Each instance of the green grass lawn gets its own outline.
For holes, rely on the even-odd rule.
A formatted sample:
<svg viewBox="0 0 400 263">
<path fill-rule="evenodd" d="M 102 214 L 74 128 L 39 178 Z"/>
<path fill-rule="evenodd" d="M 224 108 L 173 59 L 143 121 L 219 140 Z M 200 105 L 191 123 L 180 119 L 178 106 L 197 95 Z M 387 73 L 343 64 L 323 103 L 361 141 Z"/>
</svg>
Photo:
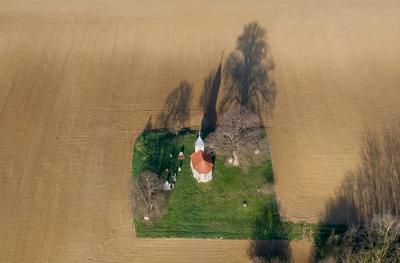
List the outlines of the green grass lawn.
<svg viewBox="0 0 400 263">
<path fill-rule="evenodd" d="M 301 229 L 295 224 L 282 222 L 279 217 L 276 199 L 273 193 L 268 194 L 258 193 L 257 188 L 269 183 L 273 177 L 271 161 L 267 160 L 259 165 L 251 167 L 246 173 L 237 167 L 226 166 L 221 158 L 217 157 L 215 163 L 212 181 L 207 183 L 198 183 L 193 177 L 190 167 L 190 155 L 194 150 L 195 132 L 177 136 L 171 136 L 161 132 L 150 132 L 146 138 L 142 135 L 135 144 L 133 167 L 133 174 L 134 178 L 143 170 L 150 169 L 159 174 L 167 167 L 176 167 L 175 158 L 180 148 L 184 145 L 186 158 L 183 163 L 182 171 L 178 175 L 175 189 L 171 191 L 165 212 L 162 217 L 158 218 L 151 222 L 147 222 L 140 218 L 135 217 L 136 234 L 141 237 L 183 237 L 245 239 L 292 239 L 301 235 Z M 242 202 L 246 200 L 248 207 L 243 207 Z M 155 147 L 155 140 L 157 140 L 159 148 Z M 169 152 L 173 153 L 173 158 L 169 157 Z"/>
</svg>

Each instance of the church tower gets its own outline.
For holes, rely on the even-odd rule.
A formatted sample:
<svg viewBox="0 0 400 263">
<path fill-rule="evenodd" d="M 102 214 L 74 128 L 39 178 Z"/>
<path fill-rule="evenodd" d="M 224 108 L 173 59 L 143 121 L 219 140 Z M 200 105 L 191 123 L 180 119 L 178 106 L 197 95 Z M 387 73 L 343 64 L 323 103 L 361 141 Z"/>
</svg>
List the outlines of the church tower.
<svg viewBox="0 0 400 263">
<path fill-rule="evenodd" d="M 204 142 L 201 137 L 201 131 L 199 131 L 198 137 L 196 141 L 195 142 L 195 152 L 199 151 L 200 150 L 204 152 Z"/>
</svg>

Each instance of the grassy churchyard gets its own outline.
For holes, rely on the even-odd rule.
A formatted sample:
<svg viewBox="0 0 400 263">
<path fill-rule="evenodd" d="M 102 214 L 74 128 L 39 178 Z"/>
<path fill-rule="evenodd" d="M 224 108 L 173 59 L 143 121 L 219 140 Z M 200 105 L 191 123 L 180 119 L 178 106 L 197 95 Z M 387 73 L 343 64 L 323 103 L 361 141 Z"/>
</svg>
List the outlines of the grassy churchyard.
<svg viewBox="0 0 400 263">
<path fill-rule="evenodd" d="M 194 150 L 194 143 L 198 134 L 189 131 L 178 136 L 162 131 L 147 131 L 140 136 L 135 144 L 132 174 L 134 183 L 140 171 L 151 170 L 167 180 L 166 169 L 174 173 L 178 167 L 177 156 L 180 150 L 184 148 L 185 158 L 182 165 L 182 170 L 178 173 L 175 187 L 172 191 L 168 191 L 168 196 L 163 208 L 163 213 L 158 217 L 148 221 L 136 215 L 135 220 L 136 234 L 141 237 L 186 237 L 209 238 L 241 239 L 293 239 L 301 236 L 303 228 L 291 223 L 282 222 L 279 217 L 277 204 L 273 188 L 273 174 L 271 161 L 266 158 L 264 162 L 251 167 L 245 172 L 238 167 L 226 165 L 222 157 L 216 156 L 213 175 L 213 180 L 207 183 L 199 183 L 194 179 L 190 166 L 190 155 Z M 242 205 L 245 200 L 247 206 Z"/>
</svg>

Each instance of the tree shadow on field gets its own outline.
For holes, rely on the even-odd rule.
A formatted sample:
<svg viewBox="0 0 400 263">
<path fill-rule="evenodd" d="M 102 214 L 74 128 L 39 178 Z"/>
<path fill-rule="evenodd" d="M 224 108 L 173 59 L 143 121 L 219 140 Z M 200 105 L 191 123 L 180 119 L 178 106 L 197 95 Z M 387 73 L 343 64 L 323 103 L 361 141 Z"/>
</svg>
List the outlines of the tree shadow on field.
<svg viewBox="0 0 400 263">
<path fill-rule="evenodd" d="M 136 142 L 144 145 L 138 145 L 149 152 L 142 154 L 147 158 L 139 161 L 143 167 L 141 170 L 145 168 L 156 173 L 164 179 L 168 179 L 171 175 L 165 172 L 168 171 L 177 170 L 177 162 L 171 162 L 171 155 L 175 157 L 178 156 L 179 150 L 171 141 L 175 136 L 177 132 L 184 128 L 186 123 L 190 117 L 190 113 L 189 109 L 192 97 L 193 86 L 186 80 L 180 82 L 178 86 L 172 90 L 166 99 L 162 111 L 157 115 L 155 123 L 150 115 L 141 135 Z"/>
<path fill-rule="evenodd" d="M 248 254 L 252 262 L 256 263 L 267 262 L 292 262 L 290 245 L 289 241 L 285 240 L 254 240 L 251 244 L 248 250 Z"/>
<path fill-rule="evenodd" d="M 374 215 L 380 215 L 389 214 L 400 217 L 400 123 L 389 127 L 384 127 L 381 133 L 373 132 L 364 133 L 360 155 L 360 162 L 356 169 L 347 172 L 336 194 L 335 198 L 331 199 L 327 204 L 324 221 L 329 223 L 350 224 L 368 223 Z"/>
<path fill-rule="evenodd" d="M 157 117 L 157 126 L 161 128 L 167 129 L 175 132 L 184 127 L 186 123 L 190 117 L 189 107 L 191 102 L 192 96 L 193 85 L 186 81 L 181 81 L 177 87 L 169 94 L 164 104 L 164 108 Z"/>
<path fill-rule="evenodd" d="M 251 243 L 248 250 L 248 254 L 252 262 L 291 262 L 291 255 L 290 242 L 287 240 L 288 236 L 285 230 L 279 214 L 278 204 L 273 201 L 265 204 L 259 216 L 255 219 Z"/>
<path fill-rule="evenodd" d="M 361 225 L 370 223 L 375 216 L 383 216 L 387 214 L 400 217 L 400 124 L 398 124 L 384 127 L 381 132 L 373 132 L 369 131 L 364 134 L 362 139 L 359 164 L 355 169 L 347 171 L 334 197 L 327 202 L 325 214 L 321 219 L 323 223 L 316 232 L 315 241 L 315 253 L 317 258 L 323 258 L 328 251 L 325 247 L 329 238 L 334 235 L 339 235 L 345 232 L 348 227 L 352 225 Z"/>
<path fill-rule="evenodd" d="M 244 26 L 243 34 L 238 37 L 235 50 L 228 55 L 224 67 L 224 82 L 225 94 L 221 102 L 220 108 L 220 112 L 225 112 L 234 104 L 238 104 L 243 107 L 247 107 L 261 116 L 261 113 L 265 111 L 272 114 L 275 102 L 276 92 L 276 86 L 272 76 L 275 65 L 270 54 L 269 46 L 266 41 L 266 29 L 256 22 L 252 22 Z"/>
<path fill-rule="evenodd" d="M 138 187 L 138 179 L 142 173 L 147 173 L 151 172 L 155 173 L 162 182 L 167 181 L 171 182 L 176 175 L 180 164 L 177 157 L 180 151 L 179 147 L 174 143 L 172 143 L 177 134 L 184 126 L 190 117 L 190 113 L 189 108 L 192 97 L 192 85 L 185 81 L 181 81 L 177 87 L 172 90 L 166 99 L 162 111 L 156 117 L 154 122 L 152 115 L 150 116 L 139 137 L 135 140 L 132 173 L 133 177 L 134 175 L 132 192 L 133 204 L 133 214 L 144 216 L 142 209 L 136 195 Z M 163 204 L 154 211 L 154 215 L 161 215 L 168 197 L 164 191 L 159 200 L 158 205 Z"/>
<path fill-rule="evenodd" d="M 201 129 L 206 137 L 209 132 L 213 132 L 215 130 L 217 123 L 217 109 L 216 111 L 217 100 L 221 83 L 222 67 L 222 55 L 221 60 L 216 72 L 211 72 L 205 80 L 204 83 L 202 94 L 201 94 L 199 103 L 201 107 L 202 106 L 204 114 L 201 124 Z"/>
<path fill-rule="evenodd" d="M 169 94 L 164 103 L 162 111 L 154 118 L 150 116 L 147 121 L 140 136 L 135 140 L 135 151 L 139 157 L 134 156 L 135 166 L 134 164 L 133 174 L 138 175 L 140 171 L 149 170 L 157 174 L 162 178 L 166 180 L 170 178 L 172 171 L 178 170 L 178 163 L 176 159 L 179 153 L 178 147 L 170 141 L 176 137 L 178 132 L 186 132 L 185 126 L 190 117 L 190 105 L 192 98 L 193 85 L 184 79 Z"/>
</svg>

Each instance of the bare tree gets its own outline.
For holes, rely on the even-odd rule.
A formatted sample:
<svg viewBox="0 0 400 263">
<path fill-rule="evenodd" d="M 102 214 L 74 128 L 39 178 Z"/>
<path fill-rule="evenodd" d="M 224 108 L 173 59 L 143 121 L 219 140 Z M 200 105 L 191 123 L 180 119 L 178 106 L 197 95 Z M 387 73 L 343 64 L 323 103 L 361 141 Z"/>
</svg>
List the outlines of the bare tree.
<svg viewBox="0 0 400 263">
<path fill-rule="evenodd" d="M 352 226 L 344 234 L 338 235 L 333 233 L 329 238 L 327 242 L 328 257 L 321 262 L 395 262 L 400 262 L 400 219 L 387 214 L 381 216 L 374 215 L 371 222 L 365 224 Z"/>
<path fill-rule="evenodd" d="M 374 217 L 371 223 L 367 225 L 366 229 L 366 233 L 367 241 L 369 247 L 374 248 L 371 252 L 375 262 L 394 262 L 394 260 L 400 261 L 400 245 L 399 241 L 400 235 L 400 220 L 390 215 L 387 214 L 382 216 Z M 380 246 L 376 246 L 377 243 Z"/>
<path fill-rule="evenodd" d="M 266 41 L 266 30 L 256 22 L 252 22 L 244 26 L 243 34 L 238 37 L 235 51 L 230 53 L 226 60 L 224 68 L 225 86 L 225 96 L 221 103 L 221 110 L 226 111 L 229 106 L 235 103 L 239 104 L 243 107 L 247 107 L 255 112 L 259 112 L 264 102 L 268 104 L 267 111 L 271 112 L 273 107 L 276 93 L 275 84 L 269 73 L 274 69 L 274 64 L 269 53 L 269 48 Z"/>
<path fill-rule="evenodd" d="M 150 171 L 144 171 L 139 175 L 137 183 L 137 192 L 136 190 L 137 195 L 136 202 L 137 200 L 137 205 L 141 206 L 144 216 L 151 217 L 152 213 L 153 214 L 157 204 L 157 201 L 161 199 L 161 192 L 163 183 L 161 179 L 160 179 L 158 175 Z"/>
<path fill-rule="evenodd" d="M 223 114 L 217 127 L 215 132 L 209 135 L 206 140 L 208 147 L 221 153 L 229 153 L 232 157 L 234 166 L 240 166 L 239 156 L 239 152 L 244 148 L 258 143 L 263 135 L 263 130 L 261 126 L 261 122 L 259 116 L 248 109 L 243 107 L 234 107 Z"/>
</svg>

